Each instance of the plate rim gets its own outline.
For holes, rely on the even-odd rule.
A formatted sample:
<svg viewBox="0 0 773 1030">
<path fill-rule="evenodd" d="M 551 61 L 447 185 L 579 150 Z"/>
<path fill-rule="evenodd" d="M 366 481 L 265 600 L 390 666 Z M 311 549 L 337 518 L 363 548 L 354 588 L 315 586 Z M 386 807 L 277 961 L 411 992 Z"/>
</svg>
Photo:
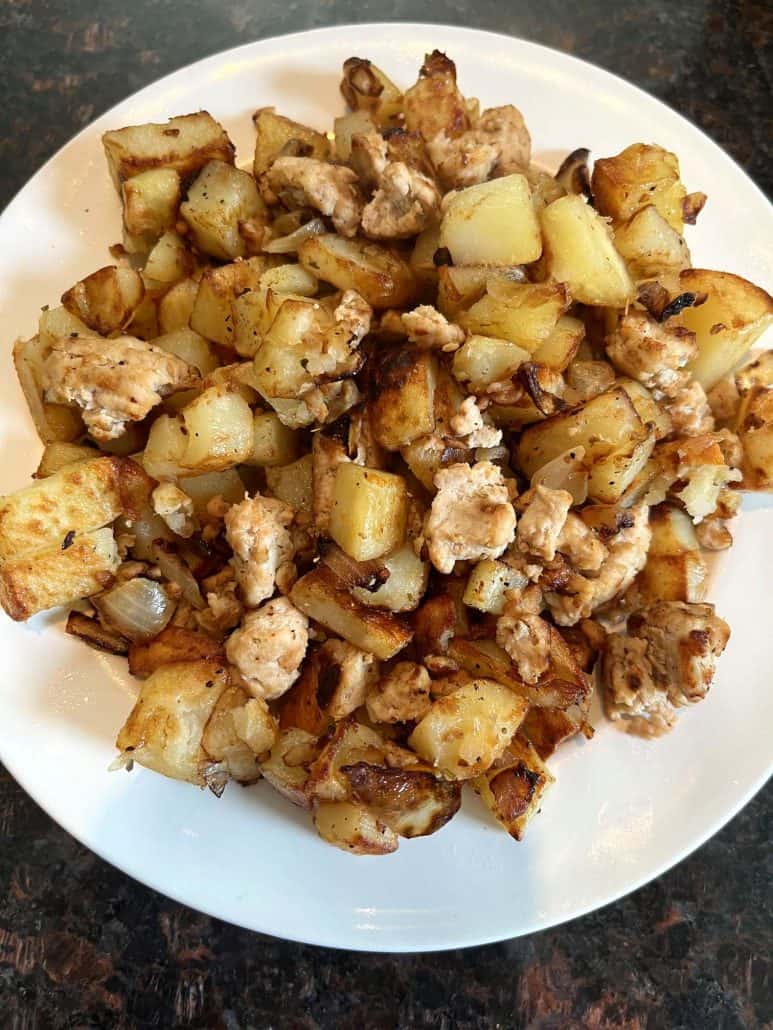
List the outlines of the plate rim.
<svg viewBox="0 0 773 1030">
<path fill-rule="evenodd" d="M 24 773 L 0 753 L 0 760 L 16 781 L 49 818 L 100 859 L 126 876 L 176 903 L 243 929 L 298 943 L 338 950 L 390 954 L 419 953 L 476 947 L 525 936 L 568 923 L 620 901 L 672 869 L 701 847 L 733 819 L 762 789 L 773 774 L 773 753 L 767 766 L 731 806 L 710 822 L 708 828 L 676 852 L 642 875 L 634 877 L 622 890 L 605 900 L 575 907 L 568 905 L 565 913 L 545 922 L 535 916 L 506 937 L 499 932 L 460 935 L 456 940 L 394 946 L 387 949 L 378 946 L 378 940 L 366 935 L 349 944 L 352 931 L 346 927 L 347 942 L 328 930 L 333 924 L 318 925 L 307 936 L 281 933 L 222 916 L 185 898 L 166 886 L 158 886 L 155 875 L 131 873 L 72 828 L 69 816 L 53 816 L 38 792 L 27 785 Z M 262 36 L 204 56 L 170 71 L 121 99 L 94 118 L 56 149 L 15 192 L 0 213 L 0 225 L 21 200 L 25 192 L 67 151 L 75 147 L 100 123 L 126 104 L 142 99 L 146 92 L 155 91 L 180 73 L 219 62 L 276 40 L 299 41 L 353 31 L 376 32 L 398 27 L 424 34 L 435 32 L 453 35 L 487 37 L 499 43 L 545 53 L 550 59 L 568 63 L 575 73 L 588 68 L 647 103 L 666 109 L 677 122 L 700 136 L 720 158 L 727 162 L 773 213 L 773 206 L 764 191 L 726 150 L 702 129 L 669 104 L 619 75 L 593 62 L 539 42 L 486 29 L 435 22 L 394 20 L 350 22 Z"/>
</svg>

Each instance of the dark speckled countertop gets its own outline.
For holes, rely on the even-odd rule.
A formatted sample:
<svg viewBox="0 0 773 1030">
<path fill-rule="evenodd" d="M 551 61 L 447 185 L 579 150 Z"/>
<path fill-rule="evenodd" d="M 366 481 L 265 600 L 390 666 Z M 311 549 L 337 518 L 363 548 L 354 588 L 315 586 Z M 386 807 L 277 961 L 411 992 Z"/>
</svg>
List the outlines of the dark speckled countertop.
<svg viewBox="0 0 773 1030">
<path fill-rule="evenodd" d="M 769 786 L 710 843 L 673 870 L 626 899 L 558 929 L 494 946 L 434 955 L 392 957 L 334 952 L 287 943 L 235 929 L 169 901 L 106 865 L 53 824 L 0 767 L 0 1030 L 71 1028 L 319 1028 L 345 1030 L 428 1027 L 449 1030 L 495 1027 L 698 1030 L 773 1026 L 771 956 L 773 949 L 771 830 L 773 789 Z M 431 0 L 422 7 L 406 0 L 251 0 L 135 0 L 130 4 L 116 0 L 1 0 L 0 5 L 0 208 L 58 146 L 103 110 L 163 74 L 202 56 L 256 38 L 332 23 L 410 19 L 471 25 L 529 38 L 581 56 L 627 78 L 687 115 L 733 155 L 769 195 L 773 190 L 773 6 L 748 0 L 641 0 L 637 3 L 479 0 Z"/>
</svg>

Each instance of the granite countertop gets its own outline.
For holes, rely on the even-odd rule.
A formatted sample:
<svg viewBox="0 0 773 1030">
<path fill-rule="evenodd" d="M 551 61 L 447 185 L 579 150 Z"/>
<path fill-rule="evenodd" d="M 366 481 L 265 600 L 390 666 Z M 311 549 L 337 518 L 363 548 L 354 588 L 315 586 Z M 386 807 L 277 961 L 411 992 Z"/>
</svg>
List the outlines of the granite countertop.
<svg viewBox="0 0 773 1030">
<path fill-rule="evenodd" d="M 770 965 L 773 941 L 771 913 L 773 790 L 769 784 L 720 834 L 682 864 L 631 896 L 563 927 L 502 944 L 464 951 L 418 956 L 357 955 L 291 944 L 238 930 L 165 899 L 102 862 L 56 826 L 0 767 L 0 1026 L 9 1030 L 95 1027 L 312 1028 L 347 1030 L 426 1027 L 447 1030 L 482 1028 L 740 1028 L 773 1026 Z M 0 34 L 4 53 L 0 115 L 0 208 L 59 145 L 113 103 L 176 67 L 240 42 L 319 25 L 357 21 L 415 19 L 477 26 L 529 38 L 584 57 L 631 80 L 685 114 L 731 153 L 769 195 L 773 189 L 773 121 L 770 102 L 773 56 L 773 8 L 747 0 L 645 0 L 633 3 L 477 0 L 468 6 L 456 0 L 432 0 L 423 10 L 406 0 L 377 4 L 369 0 L 262 0 L 172 2 L 164 0 L 45 2 L 41 0 L 0 0 Z"/>
</svg>

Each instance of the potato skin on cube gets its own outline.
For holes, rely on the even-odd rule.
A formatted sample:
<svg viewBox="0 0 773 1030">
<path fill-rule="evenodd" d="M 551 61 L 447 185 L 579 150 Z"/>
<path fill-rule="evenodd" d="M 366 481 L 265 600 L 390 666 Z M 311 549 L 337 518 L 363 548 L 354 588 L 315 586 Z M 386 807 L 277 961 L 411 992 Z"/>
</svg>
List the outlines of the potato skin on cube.
<svg viewBox="0 0 773 1030">
<path fill-rule="evenodd" d="M 404 539 L 407 513 L 407 492 L 404 479 L 400 476 L 344 461 L 337 468 L 333 494 L 333 503 L 329 526 L 330 536 L 356 561 L 365 561 L 382 556 L 400 545 Z"/>
<path fill-rule="evenodd" d="M 455 265 L 485 264 L 496 266 L 514 265 L 536 261 L 542 253 L 542 243 L 539 226 L 531 199 L 529 185 L 526 176 L 516 173 L 462 189 L 452 194 L 446 202 L 440 229 L 439 246 L 449 249 Z"/>
</svg>

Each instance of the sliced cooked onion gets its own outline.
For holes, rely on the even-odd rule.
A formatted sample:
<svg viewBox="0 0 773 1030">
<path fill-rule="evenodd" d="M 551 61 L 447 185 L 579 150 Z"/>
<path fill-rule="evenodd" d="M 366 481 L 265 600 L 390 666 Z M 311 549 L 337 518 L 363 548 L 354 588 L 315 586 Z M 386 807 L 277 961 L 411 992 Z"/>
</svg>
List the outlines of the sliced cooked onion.
<svg viewBox="0 0 773 1030">
<path fill-rule="evenodd" d="M 109 625 L 125 637 L 134 642 L 142 642 L 152 639 L 166 627 L 174 613 L 175 604 L 170 598 L 161 584 L 143 577 L 137 577 L 115 587 L 102 595 L 93 599 L 93 604 Z"/>
<path fill-rule="evenodd" d="M 568 491 L 572 496 L 574 505 L 582 504 L 587 499 L 588 489 L 588 472 L 583 463 L 585 455 L 585 449 L 579 446 L 563 453 L 540 468 L 533 476 L 531 482 L 532 486 L 542 485 L 552 489 Z"/>
<path fill-rule="evenodd" d="M 86 616 L 79 612 L 73 610 L 69 613 L 65 629 L 67 633 L 76 636 L 95 649 L 118 655 L 126 655 L 128 651 L 128 640 L 120 634 L 105 627 L 95 619 Z"/>
<path fill-rule="evenodd" d="M 313 218 L 287 235 L 272 240 L 262 248 L 264 252 L 282 254 L 295 252 L 304 241 L 313 236 L 324 234 L 327 230 L 324 221 L 320 218 Z"/>
<path fill-rule="evenodd" d="M 326 565 L 342 579 L 348 588 L 358 587 L 371 591 L 375 591 L 386 582 L 391 574 L 381 559 L 374 559 L 367 561 L 356 561 L 331 540 L 320 541 L 319 548 L 322 562 Z"/>
<path fill-rule="evenodd" d="M 196 609 L 200 610 L 207 607 L 198 584 L 189 567 L 177 553 L 163 540 L 156 540 L 152 546 L 152 559 L 158 566 L 164 578 L 180 587 L 183 598 Z"/>
<path fill-rule="evenodd" d="M 155 556 L 153 552 L 153 544 L 157 539 L 172 540 L 173 536 L 164 521 L 147 505 L 142 509 L 138 518 L 132 521 L 119 519 L 116 525 L 116 534 L 127 533 L 134 537 L 134 542 L 131 547 L 132 556 L 136 559 L 142 561 L 155 561 Z"/>
</svg>

